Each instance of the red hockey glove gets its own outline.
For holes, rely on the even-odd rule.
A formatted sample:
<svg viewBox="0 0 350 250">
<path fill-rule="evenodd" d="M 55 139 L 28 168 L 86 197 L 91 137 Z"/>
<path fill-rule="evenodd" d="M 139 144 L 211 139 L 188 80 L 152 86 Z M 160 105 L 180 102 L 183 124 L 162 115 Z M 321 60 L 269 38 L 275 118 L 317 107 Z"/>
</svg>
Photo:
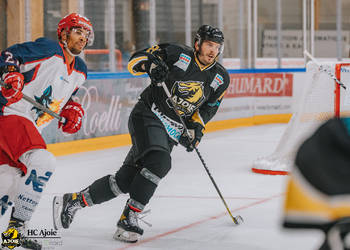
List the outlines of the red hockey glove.
<svg viewBox="0 0 350 250">
<path fill-rule="evenodd" d="M 203 132 L 204 128 L 203 125 L 197 122 L 190 122 L 187 127 L 191 138 L 189 139 L 187 134 L 184 133 L 180 138 L 179 141 L 180 144 L 185 147 L 187 152 L 189 152 L 193 151 L 194 147 L 196 147 L 199 143 L 200 142 L 202 137 L 203 137 Z"/>
<path fill-rule="evenodd" d="M 18 72 L 11 72 L 4 75 L 3 79 L 4 83 L 8 86 L 2 86 L 1 88 L 2 96 L 6 98 L 8 102 L 6 105 L 9 105 L 13 103 L 17 102 L 23 97 L 23 93 L 21 92 L 23 88 L 24 82 L 24 78 L 22 74 Z"/>
<path fill-rule="evenodd" d="M 82 125 L 82 118 L 84 115 L 84 111 L 82 107 L 79 103 L 72 101 L 68 101 L 66 105 L 63 108 L 60 114 L 60 116 L 65 118 L 66 122 L 63 124 L 60 120 L 58 124 L 58 128 L 62 127 L 62 131 L 68 133 L 72 134 L 75 133 L 80 130 L 80 129 Z"/>
</svg>

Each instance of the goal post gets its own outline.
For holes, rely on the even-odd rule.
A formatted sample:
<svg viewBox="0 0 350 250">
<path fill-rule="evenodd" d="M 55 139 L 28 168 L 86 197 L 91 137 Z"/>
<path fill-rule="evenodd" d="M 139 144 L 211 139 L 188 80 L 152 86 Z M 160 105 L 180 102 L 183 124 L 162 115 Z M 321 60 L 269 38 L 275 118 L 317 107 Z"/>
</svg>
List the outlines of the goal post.
<svg viewBox="0 0 350 250">
<path fill-rule="evenodd" d="M 335 115 L 336 117 L 340 117 L 341 111 L 343 116 L 349 115 L 348 113 L 350 102 L 349 97 L 350 97 L 348 93 L 350 90 L 350 63 L 337 63 L 335 67 L 335 75 L 338 80 L 344 83 L 347 88 L 346 93 L 345 91 L 342 95 L 341 94 L 342 90 L 340 85 L 336 83 L 335 84 Z M 342 105 L 343 110 L 341 110 L 341 103 Z M 341 100 L 341 96 L 342 96 L 343 101 Z"/>
<path fill-rule="evenodd" d="M 287 175 L 293 164 L 296 153 L 301 143 L 317 129 L 322 123 L 331 118 L 345 116 L 350 114 L 350 84 L 350 63 L 321 63 L 322 71 L 319 65 L 311 61 L 306 65 L 306 76 L 303 84 L 301 97 L 293 96 L 294 100 L 296 104 L 295 111 L 284 132 L 275 150 L 271 155 L 260 157 L 253 162 L 252 171 L 256 173 L 275 175 Z M 331 73 L 348 88 L 346 89 L 342 88 L 335 80 L 330 77 Z"/>
</svg>

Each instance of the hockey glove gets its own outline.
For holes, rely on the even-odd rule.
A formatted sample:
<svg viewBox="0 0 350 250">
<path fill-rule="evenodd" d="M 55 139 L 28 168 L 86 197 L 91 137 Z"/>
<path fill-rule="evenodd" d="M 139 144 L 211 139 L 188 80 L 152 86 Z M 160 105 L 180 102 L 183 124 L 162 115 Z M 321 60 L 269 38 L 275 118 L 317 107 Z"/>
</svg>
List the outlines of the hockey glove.
<svg viewBox="0 0 350 250">
<path fill-rule="evenodd" d="M 23 96 L 22 90 L 24 85 L 24 78 L 22 74 L 18 72 L 9 72 L 11 73 L 4 74 L 3 78 L 4 84 L 5 82 L 6 86 L 2 86 L 1 89 L 2 94 L 7 100 L 8 101 L 6 105 L 10 105 L 10 104 L 18 102 Z"/>
<path fill-rule="evenodd" d="M 84 115 L 84 111 L 81 105 L 78 103 L 70 100 L 67 103 L 63 108 L 60 114 L 60 116 L 65 118 L 65 120 L 66 120 L 64 124 L 60 121 L 59 120 L 58 127 L 58 129 L 62 127 L 62 131 L 71 134 L 75 133 L 80 130 L 80 129 L 82 125 L 82 118 Z"/>
<path fill-rule="evenodd" d="M 191 138 L 188 138 L 188 135 L 185 133 L 182 134 L 179 140 L 179 143 L 186 148 L 186 151 L 189 152 L 193 151 L 194 147 L 196 147 L 199 143 L 200 142 L 202 137 L 203 137 L 203 132 L 204 128 L 203 125 L 197 122 L 191 122 L 187 127 Z"/>
<path fill-rule="evenodd" d="M 155 86 L 159 86 L 157 84 L 165 81 L 167 77 L 169 70 L 169 69 L 165 62 L 160 58 L 151 54 L 149 57 L 146 67 L 147 72 L 151 80 L 151 83 L 157 85 Z"/>
</svg>

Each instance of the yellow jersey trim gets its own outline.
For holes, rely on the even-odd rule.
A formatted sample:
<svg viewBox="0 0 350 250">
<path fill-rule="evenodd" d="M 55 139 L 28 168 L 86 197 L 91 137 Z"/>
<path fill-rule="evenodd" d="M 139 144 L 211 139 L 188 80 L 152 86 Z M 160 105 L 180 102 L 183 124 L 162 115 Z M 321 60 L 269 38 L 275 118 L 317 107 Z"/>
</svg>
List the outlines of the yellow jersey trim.
<svg viewBox="0 0 350 250">
<path fill-rule="evenodd" d="M 141 56 L 136 58 L 135 58 L 131 60 L 128 64 L 128 70 L 132 75 L 137 76 L 145 74 L 145 72 L 137 72 L 132 69 L 141 61 L 144 61 L 148 59 L 147 56 Z"/>
<path fill-rule="evenodd" d="M 319 217 L 322 221 L 333 221 L 341 218 L 350 216 L 350 202 L 346 201 L 339 201 L 336 205 L 335 203 L 331 204 L 326 199 L 322 199 L 318 197 L 313 196 L 311 192 L 303 187 L 293 175 L 289 180 L 287 187 L 286 198 L 284 208 L 286 216 L 291 216 L 294 220 L 298 220 L 298 217 L 301 221 L 305 221 L 305 216 Z"/>
<path fill-rule="evenodd" d="M 217 62 L 215 60 L 214 62 L 210 64 L 205 66 L 200 66 L 202 65 L 197 58 L 196 54 L 195 57 L 194 55 L 195 61 L 201 71 L 202 71 L 213 65 L 215 63 Z"/>
</svg>

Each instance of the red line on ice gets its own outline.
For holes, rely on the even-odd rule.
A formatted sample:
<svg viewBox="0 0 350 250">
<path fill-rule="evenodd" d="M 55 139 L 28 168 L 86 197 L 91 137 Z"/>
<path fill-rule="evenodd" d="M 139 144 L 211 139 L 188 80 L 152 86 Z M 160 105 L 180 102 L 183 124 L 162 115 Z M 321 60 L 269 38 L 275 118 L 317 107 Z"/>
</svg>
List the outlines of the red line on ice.
<svg viewBox="0 0 350 250">
<path fill-rule="evenodd" d="M 152 237 L 141 240 L 139 242 L 135 243 L 131 243 L 123 247 L 116 249 L 118 250 L 122 250 L 131 248 L 136 247 L 141 245 L 158 239 L 187 229 L 204 223 L 211 220 L 217 219 L 226 215 L 227 215 L 227 212 L 223 212 L 215 216 L 212 216 L 208 218 L 189 224 L 169 231 L 161 234 L 156 235 Z M 285 193 L 280 193 L 282 194 L 277 194 L 251 203 L 237 208 L 230 211 L 232 212 L 232 213 L 249 208 L 262 203 L 267 202 L 275 198 L 281 197 Z"/>
</svg>

